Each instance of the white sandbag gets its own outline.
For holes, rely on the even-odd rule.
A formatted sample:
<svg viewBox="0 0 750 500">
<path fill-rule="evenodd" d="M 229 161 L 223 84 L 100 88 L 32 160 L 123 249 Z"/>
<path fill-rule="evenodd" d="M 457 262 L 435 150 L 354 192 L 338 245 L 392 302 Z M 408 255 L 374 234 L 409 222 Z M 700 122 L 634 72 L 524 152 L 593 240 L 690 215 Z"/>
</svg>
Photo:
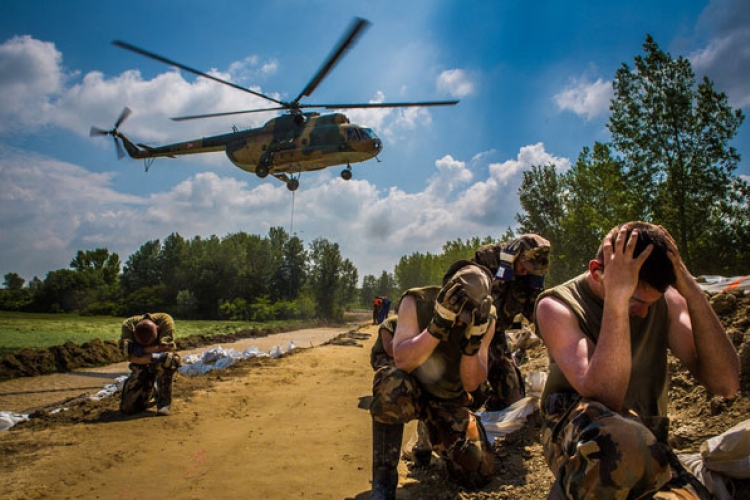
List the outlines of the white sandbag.
<svg viewBox="0 0 750 500">
<path fill-rule="evenodd" d="M 274 346 L 268 353 L 271 358 L 274 359 L 281 357 L 283 354 L 280 347 L 278 346 Z"/>
<path fill-rule="evenodd" d="M 716 500 L 732 500 L 733 498 L 726 486 L 727 479 L 722 474 L 708 470 L 701 454 L 698 453 L 694 454 L 680 454 L 678 457 L 683 466 L 690 472 L 712 493 Z"/>
<path fill-rule="evenodd" d="M 526 422 L 526 418 L 534 412 L 538 406 L 538 397 L 528 396 L 521 399 L 502 411 L 482 412 L 476 412 L 481 419 L 489 438 L 492 443 L 499 438 L 523 428 Z"/>
<path fill-rule="evenodd" d="M 218 360 L 214 364 L 213 369 L 218 370 L 227 368 L 232 365 L 236 362 L 236 359 L 232 357 L 225 357 Z"/>
<path fill-rule="evenodd" d="M 526 375 L 525 380 L 526 394 L 533 397 L 540 398 L 546 383 L 547 378 L 548 374 L 545 372 L 532 372 Z"/>
<path fill-rule="evenodd" d="M 713 471 L 722 473 L 729 477 L 741 479 L 750 479 L 750 418 L 738 424 L 721 434 L 709 439 L 702 444 L 700 449 L 707 468 Z"/>
<path fill-rule="evenodd" d="M 26 414 L 18 413 L 14 412 L 0 411 L 0 431 L 4 431 L 9 429 L 16 425 L 17 423 L 29 420 L 29 416 Z"/>
<path fill-rule="evenodd" d="M 246 359 L 248 359 L 254 357 L 261 357 L 266 356 L 266 353 L 262 352 L 257 346 L 253 346 L 246 348 L 242 353 L 242 357 Z"/>
</svg>

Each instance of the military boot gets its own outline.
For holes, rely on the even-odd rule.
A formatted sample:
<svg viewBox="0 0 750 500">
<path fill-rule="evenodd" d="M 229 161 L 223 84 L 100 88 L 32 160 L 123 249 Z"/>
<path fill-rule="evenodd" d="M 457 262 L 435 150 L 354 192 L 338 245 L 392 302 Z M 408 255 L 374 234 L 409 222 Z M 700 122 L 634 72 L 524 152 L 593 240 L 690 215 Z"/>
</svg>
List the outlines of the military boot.
<svg viewBox="0 0 750 500">
<path fill-rule="evenodd" d="M 173 374 L 164 374 L 157 379 L 156 388 L 156 396 L 157 410 L 160 414 L 167 415 L 171 414 L 171 410 L 173 379 Z"/>
<path fill-rule="evenodd" d="M 413 446 L 412 450 L 415 466 L 423 468 L 429 466 L 432 458 L 432 446 L 429 435 L 429 431 L 425 423 L 422 420 L 418 421 L 417 432 L 418 438 L 417 443 Z"/>
<path fill-rule="evenodd" d="M 395 500 L 398 483 L 398 466 L 400 455 L 404 424 L 383 424 L 372 420 L 373 444 L 373 460 L 372 467 L 373 471 L 372 482 L 371 500 Z"/>
</svg>

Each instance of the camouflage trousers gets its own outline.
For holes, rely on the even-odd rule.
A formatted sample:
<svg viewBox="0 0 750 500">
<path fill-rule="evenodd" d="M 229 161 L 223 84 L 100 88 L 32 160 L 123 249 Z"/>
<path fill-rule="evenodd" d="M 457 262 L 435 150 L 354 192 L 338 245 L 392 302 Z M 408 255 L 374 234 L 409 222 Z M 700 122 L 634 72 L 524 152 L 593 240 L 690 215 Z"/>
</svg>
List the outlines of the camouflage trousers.
<svg viewBox="0 0 750 500">
<path fill-rule="evenodd" d="M 623 414 L 614 412 L 598 402 L 569 394 L 551 394 L 542 405 L 543 420 L 541 440 L 546 460 L 556 480 L 549 498 L 582 499 L 641 499 L 708 500 L 713 498 L 701 483 L 684 469 L 675 454 L 666 443 L 666 419 L 660 419 L 661 429 L 648 425 L 634 413 Z M 664 441 L 657 440 L 657 435 L 664 437 Z"/>
<path fill-rule="evenodd" d="M 144 411 L 148 406 L 155 391 L 157 409 L 171 405 L 173 380 L 175 374 L 180 365 L 179 355 L 171 353 L 163 362 L 156 362 L 145 365 L 131 363 L 129 367 L 131 372 L 124 384 L 121 396 L 120 411 L 125 414 L 135 414 Z"/>
<path fill-rule="evenodd" d="M 477 395 L 477 399 L 485 400 L 485 410 L 490 411 L 501 411 L 525 396 L 525 388 L 523 376 L 511 358 L 508 347 L 507 342 L 496 341 L 494 339 L 488 353 L 488 385 L 484 386 L 481 394 Z M 496 336 L 502 333 L 496 332 Z"/>
<path fill-rule="evenodd" d="M 494 457 L 492 449 L 480 420 L 469 409 L 472 398 L 468 393 L 463 397 L 450 400 L 438 399 L 424 391 L 418 381 L 407 373 L 394 367 L 383 367 L 375 373 L 373 384 L 373 399 L 371 407 L 372 418 L 379 423 L 388 424 L 403 424 L 416 419 L 423 422 L 428 431 L 433 450 L 437 452 L 445 459 L 448 471 L 455 480 L 467 488 L 478 488 L 487 484 L 491 479 L 494 472 Z"/>
</svg>

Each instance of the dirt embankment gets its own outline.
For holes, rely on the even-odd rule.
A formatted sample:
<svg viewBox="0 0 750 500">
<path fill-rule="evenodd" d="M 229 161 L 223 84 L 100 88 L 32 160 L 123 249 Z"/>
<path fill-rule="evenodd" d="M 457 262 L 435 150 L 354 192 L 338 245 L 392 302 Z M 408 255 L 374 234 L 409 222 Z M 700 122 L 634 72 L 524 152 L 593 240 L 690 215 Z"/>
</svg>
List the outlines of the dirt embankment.
<svg viewBox="0 0 750 500">
<path fill-rule="evenodd" d="M 135 417 L 123 417 L 117 410 L 118 398 L 84 402 L 63 412 L 39 415 L 0 434 L 0 497 L 18 500 L 49 498 L 122 499 L 153 498 L 166 495 L 176 500 L 206 498 L 270 498 L 277 499 L 326 498 L 361 500 L 369 499 L 371 467 L 370 419 L 365 404 L 371 392 L 372 371 L 369 365 L 369 349 L 374 340 L 375 326 L 366 326 L 349 342 L 340 342 L 298 351 L 275 360 L 266 358 L 241 361 L 227 369 L 192 377 L 176 376 L 173 414 L 167 418 L 156 417 L 153 409 Z M 671 442 L 678 453 L 695 453 L 703 442 L 750 417 L 750 297 L 736 293 L 716 295 L 711 300 L 742 358 L 742 390 L 733 400 L 708 395 L 677 362 L 673 362 L 670 394 Z M 435 499 L 446 500 L 545 499 L 553 479 L 545 464 L 539 440 L 539 413 L 530 416 L 523 428 L 495 442 L 496 470 L 492 482 L 479 492 L 464 491 L 446 477 L 439 459 L 421 470 L 405 459 L 399 464 L 399 500 Z M 526 374 L 547 369 L 547 356 L 543 345 L 530 350 L 521 370 Z M 735 500 L 750 500 L 750 481 L 736 481 Z M 409 423 L 404 442 L 410 441 L 414 427 Z"/>
<path fill-rule="evenodd" d="M 23 349 L 0 358 L 0 381 L 20 377 L 31 377 L 56 373 L 63 373 L 84 368 L 96 367 L 121 362 L 123 358 L 116 341 L 93 339 L 92 341 L 79 345 L 70 342 L 44 349 Z M 201 335 L 193 335 L 176 340 L 177 350 L 192 349 L 214 344 L 225 344 L 244 339 L 260 338 L 279 333 L 307 328 L 323 326 L 321 322 L 307 322 L 283 327 L 276 327 L 240 330 L 231 334 Z"/>
</svg>

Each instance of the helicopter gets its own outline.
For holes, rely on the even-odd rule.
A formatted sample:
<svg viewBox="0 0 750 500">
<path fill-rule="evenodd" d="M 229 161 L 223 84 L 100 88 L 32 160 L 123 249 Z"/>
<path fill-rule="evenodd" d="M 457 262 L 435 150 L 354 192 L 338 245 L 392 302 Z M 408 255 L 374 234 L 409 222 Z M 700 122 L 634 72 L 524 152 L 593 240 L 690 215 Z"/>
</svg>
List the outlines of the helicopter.
<svg viewBox="0 0 750 500">
<path fill-rule="evenodd" d="M 286 111 L 258 128 L 239 130 L 235 128 L 229 133 L 160 146 L 149 146 L 141 143 L 135 144 L 118 130 L 131 113 L 129 108 L 124 108 L 111 130 L 91 127 L 90 136 L 113 136 L 118 158 L 123 158 L 126 154 L 135 159 L 145 159 L 147 172 L 155 158 L 168 157 L 223 151 L 234 165 L 263 179 L 270 175 L 285 183 L 290 192 L 299 189 L 299 177 L 302 172 L 314 171 L 338 165 L 346 165 L 340 175 L 345 181 L 352 178 L 352 164 L 376 158 L 382 152 L 383 143 L 371 128 L 351 123 L 343 112 L 323 113 L 303 110 L 315 109 L 338 110 L 358 108 L 390 108 L 448 106 L 457 104 L 459 100 L 412 102 L 333 104 L 304 104 L 301 99 L 310 96 L 370 23 L 366 19 L 355 18 L 350 27 L 301 93 L 293 101 L 282 101 L 203 72 L 131 44 L 118 40 L 111 42 L 115 46 L 164 63 L 270 101 L 277 106 L 265 108 L 174 117 L 173 121 L 180 121 L 270 111 Z"/>
</svg>

